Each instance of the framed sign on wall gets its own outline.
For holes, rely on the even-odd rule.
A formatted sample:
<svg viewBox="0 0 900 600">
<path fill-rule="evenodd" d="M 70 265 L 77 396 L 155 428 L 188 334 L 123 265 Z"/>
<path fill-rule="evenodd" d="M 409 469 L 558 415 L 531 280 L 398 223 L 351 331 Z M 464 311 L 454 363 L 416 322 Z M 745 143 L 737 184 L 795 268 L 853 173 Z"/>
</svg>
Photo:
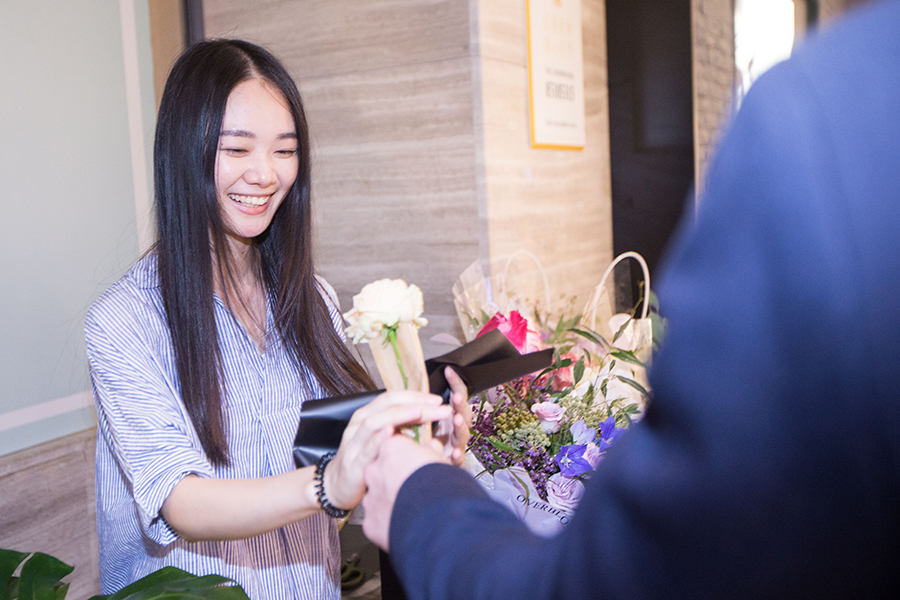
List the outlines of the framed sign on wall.
<svg viewBox="0 0 900 600">
<path fill-rule="evenodd" d="M 531 136 L 531 148 L 571 149 L 582 150 L 585 143 L 585 124 L 581 0 L 527 0 L 527 31 Z"/>
</svg>

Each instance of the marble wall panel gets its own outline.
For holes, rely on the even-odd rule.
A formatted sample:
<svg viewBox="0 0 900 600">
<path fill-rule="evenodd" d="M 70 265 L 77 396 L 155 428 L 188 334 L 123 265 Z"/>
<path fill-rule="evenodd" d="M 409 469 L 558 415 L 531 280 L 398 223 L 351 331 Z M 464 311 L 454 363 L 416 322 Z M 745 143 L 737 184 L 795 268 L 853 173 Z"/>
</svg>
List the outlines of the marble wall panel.
<svg viewBox="0 0 900 600">
<path fill-rule="evenodd" d="M 582 3 L 585 84 L 586 144 L 582 151 L 535 149 L 530 148 L 530 129 L 525 8 L 523 2 L 505 1 L 480 3 L 482 92 L 484 127 L 487 223 L 492 272 L 502 271 L 507 259 L 519 249 L 525 249 L 537 256 L 547 273 L 554 303 L 562 296 L 580 295 L 596 283 L 612 256 L 611 199 L 609 165 L 608 97 L 606 69 L 605 2 L 586 0 Z M 515 263 L 522 272 L 524 294 L 530 298 L 543 297 L 543 284 L 532 273 L 526 275 L 530 264 L 517 258 Z"/>
<path fill-rule="evenodd" d="M 450 289 L 459 273 L 478 256 L 478 242 L 470 60 L 459 59 L 305 81 L 300 84 L 307 103 L 314 154 L 314 191 L 320 268 L 323 275 L 337 287 L 342 306 L 350 306 L 350 297 L 375 277 L 400 277 L 423 288 L 427 315 L 453 313 Z"/>
<path fill-rule="evenodd" d="M 402 278 L 424 290 L 426 315 L 431 324 L 423 336 L 426 357 L 447 351 L 445 347 L 430 349 L 427 339 L 441 329 L 458 336 L 450 288 L 460 272 L 480 255 L 482 245 L 477 192 L 477 144 L 473 100 L 473 69 L 469 2 L 457 0 L 346 0 L 244 3 L 231 0 L 208 0 L 204 5 L 207 34 L 242 37 L 267 45 L 285 64 L 297 82 L 305 102 L 312 138 L 317 264 L 322 275 L 334 286 L 345 311 L 364 284 L 383 277 Z"/>
<path fill-rule="evenodd" d="M 235 0 L 204 0 L 205 33 L 210 37 L 240 37 L 268 47 L 288 66 L 295 78 L 300 79 L 376 69 L 390 69 L 399 64 L 424 63 L 469 56 L 469 6 L 466 0 L 259 0 L 252 3 Z"/>
<path fill-rule="evenodd" d="M 0 538 L 0 547 L 25 552 L 42 552 L 51 555 L 76 568 L 64 581 L 71 582 L 68 598 L 87 598 L 99 593 L 99 565 L 96 523 L 94 480 L 94 453 L 96 429 L 87 430 L 21 451 L 0 457 Z"/>
</svg>

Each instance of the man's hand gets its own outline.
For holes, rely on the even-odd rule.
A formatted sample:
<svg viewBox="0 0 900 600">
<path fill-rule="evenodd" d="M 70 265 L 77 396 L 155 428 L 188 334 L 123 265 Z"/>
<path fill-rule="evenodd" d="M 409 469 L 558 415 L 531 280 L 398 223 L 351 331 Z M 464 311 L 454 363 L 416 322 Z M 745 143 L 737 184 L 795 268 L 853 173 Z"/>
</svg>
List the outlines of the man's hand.
<svg viewBox="0 0 900 600">
<path fill-rule="evenodd" d="M 426 464 L 441 462 L 448 463 L 448 459 L 443 456 L 443 446 L 434 439 L 429 446 L 421 446 L 405 435 L 397 434 L 383 441 L 379 448 L 377 458 L 366 467 L 364 477 L 367 490 L 362 502 L 364 511 L 363 531 L 370 540 L 385 551 L 389 550 L 389 532 L 390 520 L 396 498 L 400 488 L 410 475 Z"/>
</svg>

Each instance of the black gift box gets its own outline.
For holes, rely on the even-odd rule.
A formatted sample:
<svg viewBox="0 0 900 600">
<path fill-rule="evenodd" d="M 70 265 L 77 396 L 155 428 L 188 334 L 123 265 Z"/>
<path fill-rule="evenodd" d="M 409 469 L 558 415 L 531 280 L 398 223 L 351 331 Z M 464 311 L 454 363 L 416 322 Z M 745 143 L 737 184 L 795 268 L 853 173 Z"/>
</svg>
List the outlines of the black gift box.
<svg viewBox="0 0 900 600">
<path fill-rule="evenodd" d="M 449 402 L 450 390 L 444 375 L 444 368 L 449 365 L 464 381 L 470 394 L 478 393 L 520 377 L 549 367 L 553 360 L 553 350 L 549 349 L 522 355 L 499 330 L 493 330 L 480 337 L 444 355 L 430 359 L 425 362 L 431 393 L 442 396 L 445 403 Z M 372 400 L 385 390 L 376 391 L 305 401 L 302 406 L 300 422 L 294 444 L 293 453 L 297 468 L 314 465 L 322 455 L 337 450 L 346 425 L 354 412 Z"/>
</svg>

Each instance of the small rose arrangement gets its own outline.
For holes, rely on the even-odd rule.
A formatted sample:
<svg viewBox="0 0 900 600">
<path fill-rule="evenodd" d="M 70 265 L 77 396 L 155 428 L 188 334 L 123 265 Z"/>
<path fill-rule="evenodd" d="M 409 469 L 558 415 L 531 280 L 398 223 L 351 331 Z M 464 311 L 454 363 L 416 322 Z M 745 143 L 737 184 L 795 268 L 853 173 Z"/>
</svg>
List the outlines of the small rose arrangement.
<svg viewBox="0 0 900 600">
<path fill-rule="evenodd" d="M 378 371 L 387 390 L 406 389 L 429 392 L 429 385 L 418 329 L 427 324 L 427 320 L 421 316 L 423 309 L 423 297 L 420 289 L 401 280 L 382 279 L 366 285 L 353 299 L 353 309 L 343 315 L 348 324 L 345 331 L 355 344 L 366 343 L 370 346 Z M 419 436 L 428 436 L 430 429 L 413 426 L 413 431 L 416 441 L 427 441 Z"/>
</svg>

